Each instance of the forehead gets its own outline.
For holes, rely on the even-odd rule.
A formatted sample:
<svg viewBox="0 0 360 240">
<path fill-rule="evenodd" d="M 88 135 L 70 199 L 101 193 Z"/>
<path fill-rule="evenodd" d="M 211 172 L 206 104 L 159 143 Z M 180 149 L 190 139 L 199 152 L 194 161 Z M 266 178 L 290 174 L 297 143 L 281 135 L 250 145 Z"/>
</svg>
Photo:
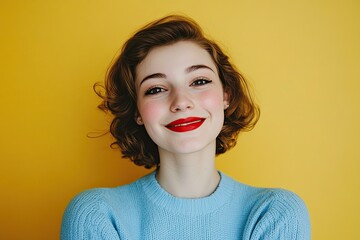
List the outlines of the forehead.
<svg viewBox="0 0 360 240">
<path fill-rule="evenodd" d="M 144 75 L 151 74 L 157 72 L 165 73 L 172 71 L 183 71 L 190 66 L 195 65 L 201 64 L 206 65 L 210 67 L 216 72 L 216 67 L 214 62 L 212 58 L 208 52 L 197 44 L 193 42 L 189 41 L 181 41 L 170 45 L 163 46 L 157 47 L 151 50 L 142 62 L 137 66 L 136 71 L 137 79 L 143 77 Z"/>
</svg>

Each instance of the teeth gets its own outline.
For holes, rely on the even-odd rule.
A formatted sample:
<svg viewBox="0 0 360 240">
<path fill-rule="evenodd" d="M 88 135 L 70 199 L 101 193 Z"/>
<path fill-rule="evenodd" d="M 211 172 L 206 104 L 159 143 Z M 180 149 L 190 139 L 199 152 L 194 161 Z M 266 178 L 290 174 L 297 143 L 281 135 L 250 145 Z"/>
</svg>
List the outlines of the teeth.
<svg viewBox="0 0 360 240">
<path fill-rule="evenodd" d="M 196 121 L 185 123 L 174 125 L 174 127 L 185 126 L 196 123 L 200 122 L 202 120 L 196 120 Z"/>
</svg>

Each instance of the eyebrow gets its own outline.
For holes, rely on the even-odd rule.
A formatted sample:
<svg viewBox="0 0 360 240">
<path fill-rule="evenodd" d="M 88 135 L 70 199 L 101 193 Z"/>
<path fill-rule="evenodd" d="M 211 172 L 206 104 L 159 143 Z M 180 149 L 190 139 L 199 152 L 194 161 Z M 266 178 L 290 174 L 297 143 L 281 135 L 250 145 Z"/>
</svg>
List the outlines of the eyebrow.
<svg viewBox="0 0 360 240">
<path fill-rule="evenodd" d="M 191 73 L 189 72 L 195 71 L 199 69 L 202 69 L 203 68 L 211 70 L 213 73 L 214 71 L 214 70 L 208 66 L 201 64 L 197 65 L 194 65 L 189 67 L 184 71 L 187 73 Z"/>
<path fill-rule="evenodd" d="M 204 69 L 202 68 L 208 69 L 215 73 L 213 69 L 211 67 L 201 64 L 197 64 L 199 65 L 194 65 L 190 66 L 184 70 L 186 71 L 184 72 L 189 73 L 195 71 L 199 69 Z M 156 73 L 149 75 L 142 79 L 142 82 L 141 80 L 140 85 L 145 81 L 152 78 L 165 78 L 167 77 L 166 74 L 162 73 Z"/>
<path fill-rule="evenodd" d="M 149 75 L 144 78 L 140 83 L 140 85 L 145 81 L 152 78 L 166 78 L 166 75 L 162 73 L 156 73 Z"/>
</svg>

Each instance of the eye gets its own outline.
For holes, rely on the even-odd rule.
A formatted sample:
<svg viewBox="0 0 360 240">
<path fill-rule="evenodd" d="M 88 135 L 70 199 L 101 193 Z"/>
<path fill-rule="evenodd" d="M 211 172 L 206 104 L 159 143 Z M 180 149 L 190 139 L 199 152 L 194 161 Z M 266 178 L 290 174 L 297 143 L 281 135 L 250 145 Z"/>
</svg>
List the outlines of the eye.
<svg viewBox="0 0 360 240">
<path fill-rule="evenodd" d="M 159 87 L 155 86 L 157 87 L 152 87 L 145 92 L 145 95 L 153 95 L 157 94 L 161 92 L 165 92 L 166 90 L 163 88 Z"/>
<path fill-rule="evenodd" d="M 190 86 L 201 86 L 212 82 L 211 80 L 203 78 L 199 78 L 201 79 L 197 79 L 192 82 Z"/>
</svg>

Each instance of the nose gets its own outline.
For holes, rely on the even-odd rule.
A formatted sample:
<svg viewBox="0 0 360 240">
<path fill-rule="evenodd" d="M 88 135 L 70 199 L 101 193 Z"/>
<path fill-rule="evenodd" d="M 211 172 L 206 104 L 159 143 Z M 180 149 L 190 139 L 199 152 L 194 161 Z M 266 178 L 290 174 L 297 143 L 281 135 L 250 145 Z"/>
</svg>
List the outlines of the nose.
<svg viewBox="0 0 360 240">
<path fill-rule="evenodd" d="M 193 101 L 192 101 L 190 96 L 187 94 L 178 90 L 176 91 L 174 91 L 174 95 L 173 95 L 170 107 L 170 111 L 173 112 L 179 112 L 188 110 L 193 108 L 194 106 Z"/>
</svg>

